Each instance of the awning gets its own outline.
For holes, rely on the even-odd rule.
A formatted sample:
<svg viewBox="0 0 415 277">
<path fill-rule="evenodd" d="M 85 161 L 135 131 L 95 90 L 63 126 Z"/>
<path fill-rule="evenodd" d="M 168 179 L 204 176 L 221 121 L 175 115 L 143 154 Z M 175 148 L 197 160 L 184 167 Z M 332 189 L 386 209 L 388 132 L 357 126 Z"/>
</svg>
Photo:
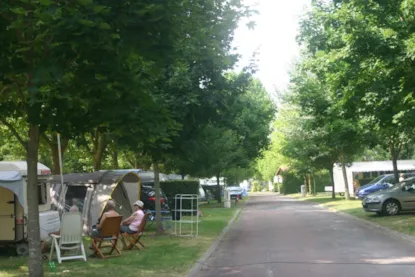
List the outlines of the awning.
<svg viewBox="0 0 415 277">
<path fill-rule="evenodd" d="M 24 181 L 21 174 L 17 171 L 0 171 L 0 187 L 2 187 L 11 190 L 17 197 L 21 205 L 24 206 L 25 203 L 24 198 Z"/>
<path fill-rule="evenodd" d="M 348 171 L 355 172 L 355 173 L 360 172 L 392 172 L 393 170 L 393 165 L 392 161 L 370 161 L 366 162 L 354 162 L 349 166 L 348 167 Z M 397 164 L 398 171 L 415 171 L 415 160 L 399 160 L 398 159 Z M 340 167 L 340 164 L 335 164 L 335 166 Z"/>
</svg>

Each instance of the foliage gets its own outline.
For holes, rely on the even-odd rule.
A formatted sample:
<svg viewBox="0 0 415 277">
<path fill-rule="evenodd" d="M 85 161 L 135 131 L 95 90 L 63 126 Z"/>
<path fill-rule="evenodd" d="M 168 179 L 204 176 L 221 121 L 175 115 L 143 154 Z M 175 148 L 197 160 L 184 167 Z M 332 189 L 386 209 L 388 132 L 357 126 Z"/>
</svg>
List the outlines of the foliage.
<svg viewBox="0 0 415 277">
<path fill-rule="evenodd" d="M 260 181 L 253 181 L 252 184 L 251 191 L 253 192 L 257 192 L 261 191 L 261 186 L 259 182 Z"/>
<path fill-rule="evenodd" d="M 312 7 L 301 19 L 298 41 L 302 50 L 302 55 L 292 72 L 290 88 L 284 100 L 297 113 L 290 116 L 291 124 L 284 129 L 275 129 L 272 136 L 281 136 L 280 140 L 272 140 L 272 144 L 257 163 L 257 169 L 265 179 L 271 179 L 274 169 L 283 165 L 289 165 L 292 173 L 298 178 L 314 175 L 323 169 L 331 172 L 334 162 L 339 162 L 344 165 L 355 160 L 381 160 L 392 159 L 395 174 L 397 174 L 396 159 L 401 158 L 411 158 L 413 154 L 413 146 L 414 118 L 413 114 L 414 66 L 413 60 L 414 56 L 413 30 L 414 14 L 413 1 L 319 1 L 312 1 Z"/>
<path fill-rule="evenodd" d="M 230 81 L 224 72 L 233 68 L 238 58 L 233 52 L 231 45 L 233 34 L 240 18 L 250 15 L 251 11 L 238 0 L 226 2 L 218 1 L 160 1 L 153 3 L 145 1 L 52 1 L 9 1 L 0 7 L 0 95 L 0 127 L 2 147 L 0 151 L 2 158 L 25 158 L 28 163 L 28 222 L 30 249 L 29 271 L 31 276 L 42 276 L 38 218 L 36 169 L 40 151 L 40 160 L 52 167 L 55 174 L 59 173 L 58 154 L 55 137 L 58 131 L 62 136 L 65 170 L 84 171 L 99 170 L 103 168 L 148 167 L 149 161 L 157 172 L 159 164 L 171 156 L 173 161 L 189 160 L 188 156 L 179 155 L 189 141 L 211 133 L 208 128 L 219 128 L 237 153 L 247 153 L 253 157 L 257 151 L 242 136 L 258 143 L 260 148 L 267 144 L 261 135 L 248 136 L 249 129 L 240 121 L 226 125 L 214 126 L 231 107 L 226 106 L 230 94 L 241 105 L 247 104 L 249 99 L 242 100 L 239 88 L 244 87 L 238 82 L 249 75 Z M 252 126 L 250 119 L 245 113 L 242 117 L 246 124 Z M 221 167 L 235 166 L 227 162 L 222 162 Z M 6 130 L 15 136 L 13 140 L 9 135 L 3 136 Z M 21 144 L 22 150 L 15 146 L 16 140 Z M 235 121 L 240 114 L 230 118 Z M 158 224 L 160 213 L 156 212 Z M 12 144 L 12 148 L 5 147 Z"/>
</svg>

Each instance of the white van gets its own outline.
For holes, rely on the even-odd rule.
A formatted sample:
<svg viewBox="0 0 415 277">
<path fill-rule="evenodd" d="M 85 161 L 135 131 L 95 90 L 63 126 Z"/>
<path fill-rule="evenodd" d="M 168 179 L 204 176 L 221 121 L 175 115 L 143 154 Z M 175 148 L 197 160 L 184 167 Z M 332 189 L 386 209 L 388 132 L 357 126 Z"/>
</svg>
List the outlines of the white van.
<svg viewBox="0 0 415 277">
<path fill-rule="evenodd" d="M 28 255 L 27 229 L 27 216 L 28 212 L 27 201 L 27 165 L 26 161 L 0 161 L 0 227 L 0 245 L 4 246 L 12 244 L 16 245 L 16 250 L 19 255 Z M 43 164 L 38 163 L 38 174 L 39 210 L 39 216 L 41 241 L 49 238 L 48 234 L 59 230 L 60 226 L 60 220 L 58 211 L 51 211 L 51 203 L 49 185 L 47 181 L 51 175 L 51 170 Z"/>
</svg>

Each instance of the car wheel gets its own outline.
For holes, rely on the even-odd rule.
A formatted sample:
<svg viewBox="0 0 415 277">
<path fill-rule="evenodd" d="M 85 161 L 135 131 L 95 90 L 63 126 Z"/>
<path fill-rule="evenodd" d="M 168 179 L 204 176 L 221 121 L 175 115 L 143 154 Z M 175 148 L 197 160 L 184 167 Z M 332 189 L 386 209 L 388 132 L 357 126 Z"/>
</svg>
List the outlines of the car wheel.
<svg viewBox="0 0 415 277">
<path fill-rule="evenodd" d="M 400 210 L 400 207 L 399 202 L 398 202 L 395 200 L 387 200 L 383 205 L 383 213 L 386 215 L 395 215 L 399 214 Z"/>
</svg>

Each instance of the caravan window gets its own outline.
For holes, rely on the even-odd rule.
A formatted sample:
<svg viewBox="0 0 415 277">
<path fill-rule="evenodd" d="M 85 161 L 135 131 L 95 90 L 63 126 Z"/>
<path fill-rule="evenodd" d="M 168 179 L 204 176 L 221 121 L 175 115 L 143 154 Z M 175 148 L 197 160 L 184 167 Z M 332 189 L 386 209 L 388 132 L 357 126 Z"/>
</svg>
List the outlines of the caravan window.
<svg viewBox="0 0 415 277">
<path fill-rule="evenodd" d="M 74 205 L 78 206 L 79 210 L 82 212 L 88 187 L 84 186 L 69 186 L 68 185 L 67 190 L 65 197 L 65 211 L 69 211 L 70 207 Z"/>
<path fill-rule="evenodd" d="M 41 205 L 46 204 L 47 202 L 47 188 L 46 183 L 39 183 L 38 186 L 38 204 Z"/>
</svg>

